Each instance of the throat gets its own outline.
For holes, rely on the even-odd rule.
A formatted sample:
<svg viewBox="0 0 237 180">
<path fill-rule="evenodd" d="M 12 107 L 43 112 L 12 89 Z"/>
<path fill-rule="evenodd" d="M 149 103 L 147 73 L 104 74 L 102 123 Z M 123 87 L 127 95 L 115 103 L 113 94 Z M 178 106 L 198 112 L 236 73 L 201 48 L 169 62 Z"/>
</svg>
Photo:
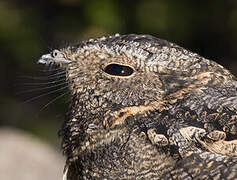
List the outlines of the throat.
<svg viewBox="0 0 237 180">
<path fill-rule="evenodd" d="M 111 132 L 105 127 L 104 122 L 106 118 L 110 116 L 111 112 L 112 112 L 120 107 L 117 105 L 112 105 L 104 100 L 98 97 L 86 96 L 72 96 L 71 101 L 70 107 L 60 132 L 62 139 L 62 147 L 64 152 L 67 157 L 73 157 L 84 149 L 89 148 L 92 146 L 97 146 L 105 142 L 110 141 L 110 137 L 114 137 L 117 132 Z"/>
</svg>

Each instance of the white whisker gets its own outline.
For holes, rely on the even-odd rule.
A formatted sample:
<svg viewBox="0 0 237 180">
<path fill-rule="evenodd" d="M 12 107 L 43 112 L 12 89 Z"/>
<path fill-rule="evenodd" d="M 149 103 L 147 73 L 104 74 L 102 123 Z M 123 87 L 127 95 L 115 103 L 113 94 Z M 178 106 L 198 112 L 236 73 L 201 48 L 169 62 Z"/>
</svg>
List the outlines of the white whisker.
<svg viewBox="0 0 237 180">
<path fill-rule="evenodd" d="M 66 87 L 62 87 L 62 88 L 51 91 L 40 95 L 29 99 L 23 102 L 24 104 L 30 102 L 31 102 L 42 97 L 46 96 L 50 94 L 52 94 L 59 91 L 67 88 L 67 85 Z"/>
<path fill-rule="evenodd" d="M 66 92 L 56 97 L 52 100 L 42 107 L 39 111 L 40 112 L 50 105 L 51 104 L 60 98 L 69 93 L 69 92 L 70 91 Z"/>
<path fill-rule="evenodd" d="M 21 92 L 16 93 L 19 94 L 23 94 L 31 92 L 41 91 L 42 90 L 49 89 L 61 86 L 62 85 L 64 85 L 68 83 L 69 82 L 64 82 L 62 83 L 61 83 L 54 85 L 51 86 L 38 88 L 26 90 Z"/>
</svg>

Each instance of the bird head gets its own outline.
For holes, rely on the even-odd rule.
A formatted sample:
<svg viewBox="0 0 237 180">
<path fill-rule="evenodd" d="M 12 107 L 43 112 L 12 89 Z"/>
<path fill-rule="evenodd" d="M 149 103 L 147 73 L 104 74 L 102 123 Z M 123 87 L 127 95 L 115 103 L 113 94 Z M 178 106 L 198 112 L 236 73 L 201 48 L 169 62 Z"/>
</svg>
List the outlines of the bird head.
<svg viewBox="0 0 237 180">
<path fill-rule="evenodd" d="M 147 105 L 156 101 L 159 101 L 170 93 L 174 92 L 188 85 L 195 80 L 191 75 L 198 74 L 203 63 L 198 55 L 185 50 L 176 45 L 160 39 L 147 35 L 117 35 L 84 41 L 76 45 L 69 46 L 61 49 L 52 51 L 50 54 L 43 55 L 38 62 L 46 65 L 55 64 L 59 64 L 66 72 L 67 80 L 69 83 L 69 88 L 75 100 L 82 102 L 87 111 L 96 107 L 101 107 L 106 108 L 107 105 L 120 106 L 130 106 Z"/>
</svg>

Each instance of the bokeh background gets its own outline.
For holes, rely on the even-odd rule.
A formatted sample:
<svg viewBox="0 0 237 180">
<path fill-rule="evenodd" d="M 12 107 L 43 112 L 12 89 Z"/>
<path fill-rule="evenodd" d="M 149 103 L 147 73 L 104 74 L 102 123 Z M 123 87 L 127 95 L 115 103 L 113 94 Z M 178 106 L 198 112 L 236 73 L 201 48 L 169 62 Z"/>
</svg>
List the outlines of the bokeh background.
<svg viewBox="0 0 237 180">
<path fill-rule="evenodd" d="M 60 143 L 57 133 L 62 123 L 68 104 L 68 99 L 67 95 L 49 104 L 54 98 L 59 96 L 61 92 L 51 94 L 44 96 L 43 95 L 51 90 L 41 86 L 46 78 L 43 78 L 45 71 L 36 63 L 38 58 L 43 54 L 48 53 L 51 49 L 89 38 L 118 33 L 123 34 L 133 33 L 148 34 L 174 42 L 205 57 L 216 61 L 230 70 L 233 74 L 237 75 L 237 0 L 216 1 L 210 0 L 201 0 L 197 1 L 183 0 L 176 1 L 166 0 L 71 0 L 0 0 L 0 85 L 1 89 L 0 96 L 0 127 L 13 127 L 24 131 L 38 138 L 54 147 L 55 149 L 59 149 Z"/>
</svg>

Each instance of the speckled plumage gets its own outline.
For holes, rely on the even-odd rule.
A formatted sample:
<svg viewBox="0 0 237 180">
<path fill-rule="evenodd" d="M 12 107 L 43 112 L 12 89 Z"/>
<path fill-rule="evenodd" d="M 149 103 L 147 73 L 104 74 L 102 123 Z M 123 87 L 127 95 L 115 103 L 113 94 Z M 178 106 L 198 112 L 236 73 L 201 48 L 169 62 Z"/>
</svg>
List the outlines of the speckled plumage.
<svg viewBox="0 0 237 180">
<path fill-rule="evenodd" d="M 64 180 L 95 179 L 237 179 L 237 82 L 235 77 L 227 70 L 220 65 L 176 45 L 149 35 L 131 35 L 117 35 L 84 41 L 76 45 L 67 47 L 42 56 L 38 62 L 46 64 L 53 63 L 59 64 L 65 69 L 71 95 L 71 103 L 67 117 L 60 132 L 62 136 L 62 147 L 67 159 L 64 176 Z M 110 74 L 104 70 L 111 64 L 116 64 L 126 66 L 128 70 L 133 70 L 131 75 L 122 76 Z"/>
</svg>

